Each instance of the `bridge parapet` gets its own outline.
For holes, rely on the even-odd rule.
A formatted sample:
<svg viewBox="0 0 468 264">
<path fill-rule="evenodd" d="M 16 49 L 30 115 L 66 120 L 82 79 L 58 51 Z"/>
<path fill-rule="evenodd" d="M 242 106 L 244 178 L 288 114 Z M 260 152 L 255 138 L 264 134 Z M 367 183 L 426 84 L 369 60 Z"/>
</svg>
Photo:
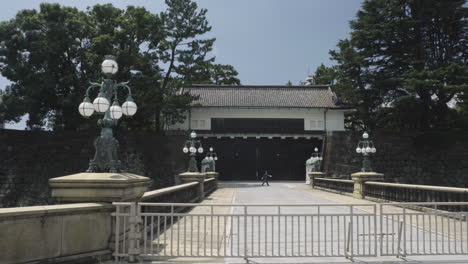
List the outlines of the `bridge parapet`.
<svg viewBox="0 0 468 264">
<path fill-rule="evenodd" d="M 315 188 L 323 189 L 328 190 L 333 190 L 333 191 L 341 194 L 352 195 L 354 188 L 354 182 L 351 180 L 336 179 L 326 178 L 315 178 Z"/>
<path fill-rule="evenodd" d="M 21 263 L 35 261 L 54 260 L 60 262 L 71 262 L 79 259 L 90 262 L 95 262 L 109 258 L 111 252 L 108 245 L 108 241 L 112 234 L 111 213 L 114 209 L 111 204 L 97 203 L 81 203 L 73 204 L 21 207 L 0 209 L 0 246 L 2 250 L 1 263 Z"/>
<path fill-rule="evenodd" d="M 96 263 L 110 258 L 115 245 L 115 220 L 111 215 L 116 209 L 109 203 L 74 203 L 69 204 L 7 208 L 0 208 L 0 248 L 2 248 L 1 263 L 46 262 L 65 262 Z M 172 202 L 187 203 L 199 201 L 199 182 L 190 182 L 185 184 L 155 190 L 144 193 L 138 202 Z M 208 194 L 217 188 L 216 178 L 204 179 L 204 189 Z M 130 223 L 120 223 L 121 231 L 130 229 Z"/>
<path fill-rule="evenodd" d="M 365 194 L 366 199 L 381 201 L 410 202 L 464 202 L 468 201 L 468 188 L 445 187 L 425 185 L 403 184 L 367 181 L 366 183 Z M 440 205 L 438 209 L 452 211 L 454 207 Z M 468 206 L 456 207 L 461 210 L 468 210 Z"/>
</svg>

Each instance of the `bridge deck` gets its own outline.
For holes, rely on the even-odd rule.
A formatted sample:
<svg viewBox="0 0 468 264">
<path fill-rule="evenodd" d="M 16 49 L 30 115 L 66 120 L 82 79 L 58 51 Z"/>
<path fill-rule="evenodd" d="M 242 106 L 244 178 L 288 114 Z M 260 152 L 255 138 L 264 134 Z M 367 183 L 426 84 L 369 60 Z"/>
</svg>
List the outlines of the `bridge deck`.
<svg viewBox="0 0 468 264">
<path fill-rule="evenodd" d="M 220 182 L 218 190 L 213 193 L 201 203 L 206 204 L 307 204 L 375 204 L 372 202 L 351 197 L 313 189 L 301 182 L 271 182 L 269 186 L 262 186 L 257 182 Z M 233 250 L 237 250 L 237 244 L 230 245 L 229 238 L 240 234 L 229 234 L 229 223 L 222 218 L 215 225 L 222 226 L 221 231 L 215 229 L 211 235 L 209 228 L 207 232 L 199 233 L 193 227 L 200 225 L 211 225 L 210 221 L 215 219 L 202 220 L 192 217 L 191 222 L 181 221 L 165 232 L 176 232 L 193 228 L 193 234 L 189 237 L 177 237 L 178 241 L 171 242 L 179 244 L 187 243 L 187 247 L 178 249 L 190 251 L 190 245 L 197 244 L 196 250 L 211 252 L 216 256 L 216 251 L 223 248 L 223 243 L 227 243 L 227 247 Z M 253 258 L 251 263 L 352 263 L 343 257 L 293 257 L 286 258 Z M 468 263 L 468 256 L 409 256 L 406 260 L 413 260 L 417 263 Z M 205 259 L 197 258 L 181 258 L 160 260 L 164 263 L 171 262 L 202 263 L 247 263 L 242 258 L 214 258 Z M 400 259 L 390 256 L 388 257 L 358 257 L 354 260 L 365 261 L 367 263 L 399 263 Z M 437 236 L 434 232 L 436 228 L 442 228 L 442 222 L 431 224 L 431 230 L 420 230 L 416 228 L 418 234 L 413 235 L 429 237 L 430 233 Z M 216 209 L 215 214 L 222 213 L 241 213 L 242 208 L 233 208 L 221 207 Z M 189 214 L 209 213 L 210 207 L 195 207 Z M 213 240 L 215 247 L 211 248 L 211 244 L 205 245 L 201 242 L 203 237 L 209 241 Z M 407 225 L 417 226 L 416 220 L 407 218 Z M 249 209 L 256 213 L 265 213 L 265 208 Z M 462 231 L 466 233 L 466 225 L 454 226 Z M 293 214 L 295 210 L 305 210 L 299 207 L 288 208 Z M 369 211 L 369 207 L 360 207 L 359 210 Z M 228 225 L 226 234 L 223 231 L 223 225 Z M 388 233 L 394 233 L 396 230 L 388 230 Z M 402 212 L 400 207 L 393 210 Z M 392 212 L 391 207 L 384 212 Z M 166 245 L 166 250 L 169 250 L 170 245 Z M 411 209 L 406 212 L 412 213 Z M 163 233 L 159 238 L 162 240 Z M 283 246 L 280 242 L 281 251 Z M 342 244 L 334 246 L 345 246 Z M 339 207 L 333 210 L 340 210 Z M 429 219 L 426 221 L 435 221 Z"/>
</svg>

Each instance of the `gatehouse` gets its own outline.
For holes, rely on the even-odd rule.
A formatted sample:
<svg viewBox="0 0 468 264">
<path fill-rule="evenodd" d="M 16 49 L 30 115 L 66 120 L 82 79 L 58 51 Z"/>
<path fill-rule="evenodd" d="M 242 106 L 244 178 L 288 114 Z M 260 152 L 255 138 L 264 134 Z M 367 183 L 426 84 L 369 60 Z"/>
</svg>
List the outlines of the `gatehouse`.
<svg viewBox="0 0 468 264">
<path fill-rule="evenodd" d="M 304 180 L 305 170 L 304 164 L 316 147 L 323 153 L 325 149 L 325 135 L 334 131 L 344 131 L 344 114 L 353 109 L 340 102 L 330 87 L 323 85 L 283 86 L 275 85 L 194 85 L 182 89 L 178 92 L 183 93 L 187 92 L 199 98 L 192 103 L 184 122 L 167 128 L 170 132 L 179 131 L 196 131 L 197 135 L 203 138 L 204 144 L 215 147 L 216 152 L 223 158 L 217 163 L 218 170 L 223 172 L 220 176 L 222 180 L 258 180 L 266 169 L 273 175 L 274 180 Z"/>
</svg>

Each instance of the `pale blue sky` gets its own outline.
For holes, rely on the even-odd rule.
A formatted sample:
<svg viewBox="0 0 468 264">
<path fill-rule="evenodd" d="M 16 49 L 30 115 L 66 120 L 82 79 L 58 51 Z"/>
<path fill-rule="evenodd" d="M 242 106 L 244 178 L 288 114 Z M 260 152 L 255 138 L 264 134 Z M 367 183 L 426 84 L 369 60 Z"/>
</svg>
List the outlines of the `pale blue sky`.
<svg viewBox="0 0 468 264">
<path fill-rule="evenodd" d="M 290 80 L 294 85 L 305 79 L 309 69 L 312 74 L 316 67 L 323 63 L 328 66 L 333 64 L 329 59 L 328 51 L 335 48 L 338 41 L 348 37 L 349 31 L 349 21 L 353 19 L 361 4 L 362 0 L 228 0 L 197 0 L 199 7 L 208 9 L 207 17 L 213 31 L 206 37 L 217 37 L 213 54 L 217 57 L 217 63 L 233 65 L 239 73 L 242 84 L 273 84 L 280 85 L 285 84 Z M 98 3 L 102 4 L 111 2 L 116 6 L 124 9 L 127 5 L 142 6 L 157 14 L 164 9 L 165 5 L 163 0 L 139 0 L 129 1 L 122 0 L 112 1 L 86 0 L 74 1 L 70 0 L 54 1 L 20 0 L 16 1 L 4 1 L 0 10 L 0 21 L 12 19 L 20 9 L 38 8 L 41 2 L 54 2 L 83 9 Z M 18 124 L 7 124 L 6 128 L 24 128 L 24 123 Z M 6 80 L 0 80 L 0 89 L 6 84 Z"/>
</svg>

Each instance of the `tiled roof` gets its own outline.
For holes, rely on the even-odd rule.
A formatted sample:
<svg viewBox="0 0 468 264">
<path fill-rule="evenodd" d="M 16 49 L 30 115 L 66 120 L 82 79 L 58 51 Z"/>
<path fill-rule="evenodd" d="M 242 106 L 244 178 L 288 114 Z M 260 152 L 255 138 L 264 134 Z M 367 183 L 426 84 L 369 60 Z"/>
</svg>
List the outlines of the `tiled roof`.
<svg viewBox="0 0 468 264">
<path fill-rule="evenodd" d="M 199 99 L 191 103 L 195 106 L 210 107 L 263 107 L 267 108 L 271 107 L 286 108 L 349 108 L 339 104 L 335 95 L 328 86 L 321 85 L 299 86 L 285 86 L 263 85 L 194 85 L 182 89 L 182 92 L 188 91 L 190 94 L 199 96 Z"/>
</svg>

